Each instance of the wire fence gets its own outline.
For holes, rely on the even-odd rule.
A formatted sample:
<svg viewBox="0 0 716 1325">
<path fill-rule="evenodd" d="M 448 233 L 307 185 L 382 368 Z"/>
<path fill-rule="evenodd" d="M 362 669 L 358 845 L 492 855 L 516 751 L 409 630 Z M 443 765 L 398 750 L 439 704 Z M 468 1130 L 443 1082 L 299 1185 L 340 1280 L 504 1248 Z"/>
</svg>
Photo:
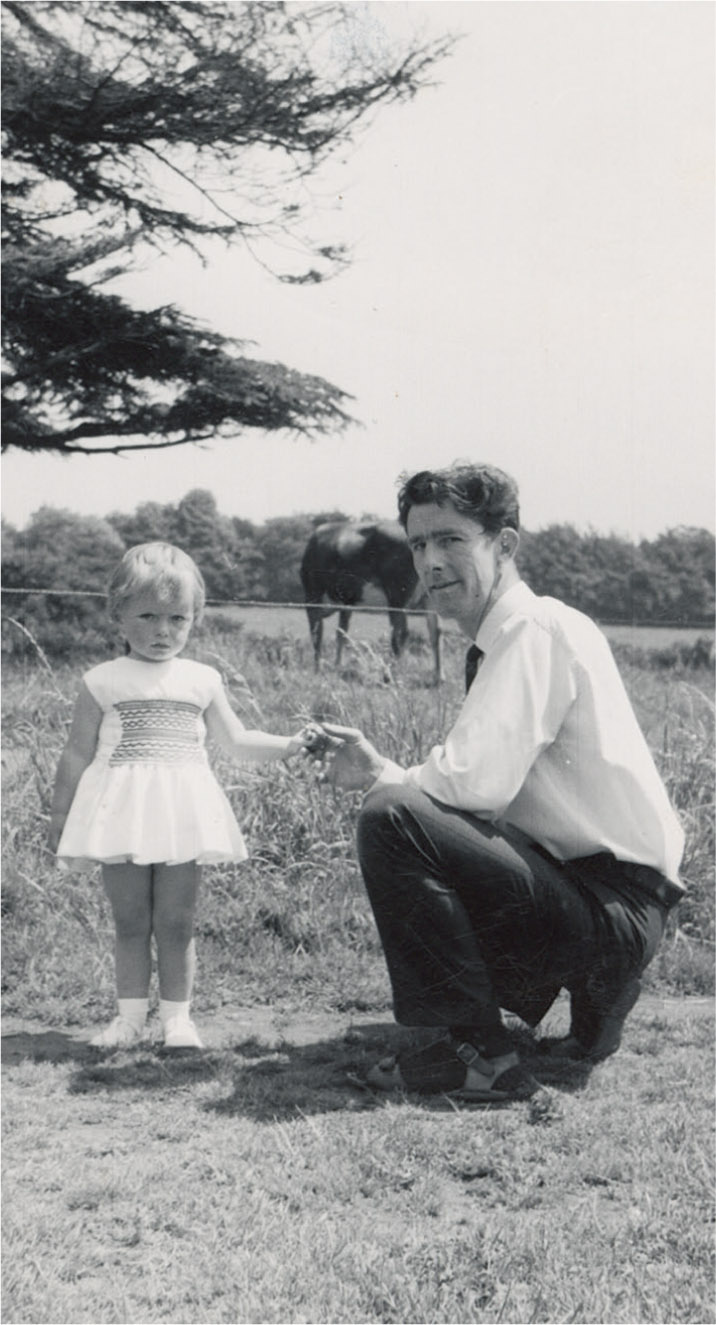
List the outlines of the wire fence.
<svg viewBox="0 0 716 1325">
<path fill-rule="evenodd" d="M 269 609 L 290 609 L 304 611 L 308 608 L 319 609 L 325 613 L 340 610 L 368 614 L 384 614 L 388 612 L 399 612 L 405 615 L 426 617 L 434 614 L 430 609 L 410 606 L 400 607 L 391 607 L 387 604 L 350 604 L 332 601 L 314 602 L 272 601 L 248 599 L 220 599 L 211 597 L 206 599 L 206 606 Z M 603 626 L 623 626 L 714 631 L 715 623 L 713 618 L 693 618 L 686 620 L 611 618 L 599 617 L 599 624 Z M 64 596 L 107 599 L 105 591 L 64 589 L 28 586 L 18 587 L 1 586 L 0 591 L 3 595 L 31 595 L 53 597 Z"/>
<path fill-rule="evenodd" d="M 305 610 L 309 607 L 324 610 L 344 610 L 354 612 L 382 614 L 388 611 L 421 616 L 434 615 L 429 609 L 408 606 L 404 607 L 392 607 L 386 605 L 351 604 L 329 601 L 319 603 L 238 599 L 219 599 L 207 597 L 206 606 L 277 609 L 282 608 Z M 102 591 L 78 590 L 32 587 L 3 587 L 0 591 L 3 595 L 33 595 L 53 597 L 69 596 L 107 599 L 107 594 Z"/>
</svg>

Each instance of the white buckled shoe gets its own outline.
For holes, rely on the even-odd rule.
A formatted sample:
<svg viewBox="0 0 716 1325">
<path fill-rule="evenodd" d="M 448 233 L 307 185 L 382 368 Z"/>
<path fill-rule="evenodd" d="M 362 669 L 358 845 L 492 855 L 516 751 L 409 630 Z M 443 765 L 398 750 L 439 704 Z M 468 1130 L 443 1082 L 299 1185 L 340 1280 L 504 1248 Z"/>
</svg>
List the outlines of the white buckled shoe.
<svg viewBox="0 0 716 1325">
<path fill-rule="evenodd" d="M 189 1017 L 177 1016 L 169 1019 L 164 1028 L 164 1045 L 168 1048 L 200 1048 L 204 1047 L 194 1022 Z"/>
<path fill-rule="evenodd" d="M 139 1041 L 143 1035 L 143 1029 L 139 1029 L 119 1014 L 104 1030 L 92 1038 L 90 1042 L 92 1046 L 103 1048 L 110 1048 L 127 1047 Z"/>
</svg>

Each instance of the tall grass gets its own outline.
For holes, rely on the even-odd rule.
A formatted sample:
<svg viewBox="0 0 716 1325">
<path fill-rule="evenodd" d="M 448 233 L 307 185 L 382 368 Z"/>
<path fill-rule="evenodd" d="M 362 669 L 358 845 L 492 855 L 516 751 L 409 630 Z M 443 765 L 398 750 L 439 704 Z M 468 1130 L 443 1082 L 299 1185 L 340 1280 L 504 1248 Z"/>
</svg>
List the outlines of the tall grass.
<svg viewBox="0 0 716 1325">
<path fill-rule="evenodd" d="M 223 1003 L 281 1002 L 294 1005 L 318 1001 L 326 1008 L 371 1010 L 388 1006 L 389 992 L 381 950 L 354 856 L 354 828 L 360 797 L 321 788 L 310 765 L 295 760 L 289 768 L 239 766 L 218 754 L 212 761 L 247 837 L 251 858 L 242 866 L 206 869 L 198 925 L 200 968 L 196 1000 L 200 1014 Z M 99 659 L 54 667 L 40 658 L 7 664 L 4 679 L 4 1010 L 29 1017 L 84 1023 L 105 1017 L 113 1002 L 112 932 L 97 873 L 85 878 L 60 874 L 45 845 L 52 779 L 70 717 L 80 671 Z M 219 667 L 242 720 L 278 732 L 291 732 L 309 715 L 361 727 L 384 753 L 404 764 L 420 761 L 445 730 L 461 700 L 462 648 L 457 640 L 446 639 L 448 681 L 438 689 L 427 684 L 431 664 L 421 635 L 412 635 L 406 657 L 396 665 L 386 650 L 366 641 L 354 641 L 340 676 L 330 667 L 316 677 L 307 644 L 289 635 L 264 638 L 219 621 L 197 636 L 192 654 Z M 703 993 L 711 987 L 714 922 L 713 883 L 713 706 L 695 674 L 688 682 L 665 672 L 625 665 L 625 681 L 687 834 L 684 876 L 689 895 L 677 913 L 649 977 L 664 988 Z"/>
<path fill-rule="evenodd" d="M 62 1027 L 60 1033 L 34 1025 L 4 1039 L 3 1319 L 15 1322 L 400 1322 L 490 1325 L 512 1321 L 695 1323 L 712 1319 L 713 1221 L 711 1024 L 702 1001 L 637 1004 L 620 1054 L 595 1068 L 549 1063 L 522 1027 L 510 1029 L 549 1097 L 488 1111 L 440 1098 L 374 1098 L 350 1081 L 408 1033 L 390 1024 L 386 971 L 355 861 L 353 834 L 359 799 L 319 788 L 309 766 L 241 768 L 217 755 L 215 764 L 249 839 L 253 855 L 242 867 L 208 869 L 200 911 L 197 1011 L 215 1047 L 200 1054 L 171 1056 L 153 1043 L 103 1056 L 64 1028 L 106 1017 L 113 1003 L 112 934 L 98 879 L 60 875 L 44 844 L 51 783 L 77 686 L 77 669 L 16 664 L 5 669 L 5 1010 Z M 198 637 L 196 654 L 219 665 L 245 722 L 288 732 L 309 713 L 361 725 L 384 751 L 403 761 L 419 760 L 443 731 L 460 701 L 461 651 L 448 642 L 448 683 L 437 692 L 425 684 L 430 660 L 420 640 L 398 670 L 378 648 L 357 641 L 344 674 L 314 677 L 307 648 L 290 638 L 266 639 L 224 629 Z M 690 684 L 634 667 L 626 679 L 660 766 L 687 825 L 689 896 L 651 973 L 661 989 L 705 990 L 710 979 L 713 926 L 711 867 L 712 708 Z"/>
</svg>

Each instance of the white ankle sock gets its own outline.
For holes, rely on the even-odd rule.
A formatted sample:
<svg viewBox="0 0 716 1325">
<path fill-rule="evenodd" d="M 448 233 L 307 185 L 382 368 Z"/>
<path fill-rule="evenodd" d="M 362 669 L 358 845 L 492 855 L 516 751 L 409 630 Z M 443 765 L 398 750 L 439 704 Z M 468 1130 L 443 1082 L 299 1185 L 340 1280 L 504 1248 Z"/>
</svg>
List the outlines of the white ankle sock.
<svg viewBox="0 0 716 1325">
<path fill-rule="evenodd" d="M 188 1020 L 190 1013 L 190 1001 L 182 1001 L 182 1002 L 160 999 L 159 1006 L 159 1014 L 162 1025 L 165 1026 L 170 1019 L 177 1017 Z"/>
<path fill-rule="evenodd" d="M 146 1021 L 148 1010 L 149 998 L 141 998 L 137 999 L 117 999 L 119 1015 L 134 1028 L 139 1031 L 143 1029 Z"/>
</svg>

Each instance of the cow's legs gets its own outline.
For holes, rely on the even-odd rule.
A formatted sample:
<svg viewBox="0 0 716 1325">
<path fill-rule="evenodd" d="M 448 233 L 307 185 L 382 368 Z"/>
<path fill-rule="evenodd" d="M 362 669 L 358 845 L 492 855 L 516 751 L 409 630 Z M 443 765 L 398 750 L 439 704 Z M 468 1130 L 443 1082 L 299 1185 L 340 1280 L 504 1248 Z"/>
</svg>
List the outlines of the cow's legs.
<svg viewBox="0 0 716 1325">
<path fill-rule="evenodd" d="M 397 610 L 389 610 L 389 615 L 391 626 L 391 646 L 393 654 L 397 657 L 401 654 L 406 642 L 408 631 L 407 620 L 405 612 Z"/>
<path fill-rule="evenodd" d="M 345 641 L 347 636 L 351 615 L 351 611 L 345 608 L 341 608 L 339 614 L 339 618 L 336 636 L 336 667 L 340 667 L 341 658 Z"/>
<path fill-rule="evenodd" d="M 314 651 L 314 661 L 315 669 L 318 670 L 320 666 L 320 659 L 322 643 L 323 627 L 323 613 L 322 609 L 314 607 L 306 607 L 310 633 Z"/>
</svg>

